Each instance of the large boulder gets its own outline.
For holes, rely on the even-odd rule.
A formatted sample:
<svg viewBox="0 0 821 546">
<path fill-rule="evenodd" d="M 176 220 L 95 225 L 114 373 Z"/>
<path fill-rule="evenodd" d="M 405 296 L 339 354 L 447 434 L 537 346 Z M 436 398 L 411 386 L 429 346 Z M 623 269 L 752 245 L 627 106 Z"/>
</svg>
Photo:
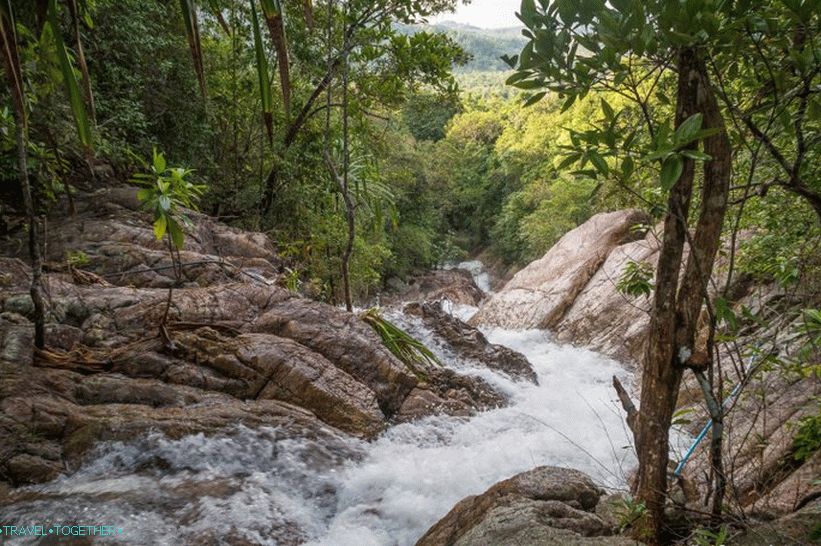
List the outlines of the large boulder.
<svg viewBox="0 0 821 546">
<path fill-rule="evenodd" d="M 617 291 L 616 285 L 629 262 L 645 263 L 655 268 L 660 244 L 657 233 L 651 230 L 643 239 L 614 247 L 604 262 L 578 294 L 560 321 L 553 325 L 557 341 L 585 346 L 626 363 L 638 362 L 643 354 L 649 320 L 651 298 L 643 296 L 633 296 Z"/>
<path fill-rule="evenodd" d="M 576 545 L 597 544 L 626 545 L 635 543 L 625 538 L 610 536 L 611 526 L 596 514 L 595 510 L 603 493 L 588 476 L 576 470 L 553 467 L 539 467 L 498 483 L 480 495 L 467 497 L 461 501 L 417 542 L 417 546 L 482 546 L 490 544 L 512 544 L 545 545 L 569 544 Z"/>
<path fill-rule="evenodd" d="M 634 227 L 648 222 L 650 218 L 643 212 L 635 210 L 623 210 L 614 212 L 598 214 L 577 228 L 569 232 L 540 259 L 533 262 L 519 272 L 498 292 L 487 301 L 469 322 L 474 325 L 492 326 L 515 329 L 528 328 L 551 328 L 559 322 L 591 279 L 596 273 L 614 248 L 636 239 Z"/>
</svg>

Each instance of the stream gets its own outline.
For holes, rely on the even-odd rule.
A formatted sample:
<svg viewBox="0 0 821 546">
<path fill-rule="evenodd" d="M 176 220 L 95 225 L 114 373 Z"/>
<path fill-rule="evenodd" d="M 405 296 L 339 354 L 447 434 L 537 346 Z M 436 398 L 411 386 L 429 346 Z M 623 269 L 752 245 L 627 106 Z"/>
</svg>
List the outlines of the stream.
<svg viewBox="0 0 821 546">
<path fill-rule="evenodd" d="M 77 471 L 46 484 L 16 490 L 10 503 L 0 507 L 0 521 L 49 525 L 50 521 L 121 527 L 128 544 L 232 543 L 332 545 L 336 546 L 411 545 L 465 496 L 480 493 L 496 482 L 539 465 L 567 466 L 586 472 L 605 488 L 622 489 L 635 460 L 628 434 L 610 382 L 615 374 L 627 385 L 633 378 L 620 364 L 591 351 L 552 343 L 549 331 L 485 330 L 490 341 L 522 352 L 538 373 L 539 385 L 513 382 L 504 376 L 459 360 L 419 321 L 393 310 L 388 316 L 428 344 L 449 368 L 483 377 L 511 398 L 510 406 L 483 412 L 469 419 L 439 416 L 393 427 L 371 443 L 341 435 L 318 438 L 283 438 L 276 429 L 251 429 L 240 426 L 216 436 L 195 435 L 174 441 L 156 433 L 127 443 L 110 443 L 99 446 L 93 459 Z M 464 319 L 476 309 L 461 307 L 450 309 Z M 12 544 L 40 544 L 34 539 L 19 539 Z M 473 275 L 486 275 L 481 267 L 470 266 Z M 118 543 L 116 538 L 99 541 Z"/>
</svg>

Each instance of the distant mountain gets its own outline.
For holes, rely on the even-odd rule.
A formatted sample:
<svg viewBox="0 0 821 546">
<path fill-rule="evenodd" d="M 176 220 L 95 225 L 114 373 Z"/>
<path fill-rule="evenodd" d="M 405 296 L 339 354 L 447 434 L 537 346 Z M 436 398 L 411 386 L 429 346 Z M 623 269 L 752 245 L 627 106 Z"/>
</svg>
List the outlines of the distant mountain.
<svg viewBox="0 0 821 546">
<path fill-rule="evenodd" d="M 526 42 L 526 38 L 521 33 L 521 28 L 515 27 L 492 29 L 485 29 L 454 22 L 447 21 L 441 23 L 421 25 L 403 25 L 399 27 L 402 32 L 413 33 L 422 30 L 445 33 L 464 48 L 473 58 L 467 65 L 455 68 L 457 73 L 506 71 L 510 68 L 501 59 L 501 55 L 514 55 L 519 53 Z"/>
</svg>

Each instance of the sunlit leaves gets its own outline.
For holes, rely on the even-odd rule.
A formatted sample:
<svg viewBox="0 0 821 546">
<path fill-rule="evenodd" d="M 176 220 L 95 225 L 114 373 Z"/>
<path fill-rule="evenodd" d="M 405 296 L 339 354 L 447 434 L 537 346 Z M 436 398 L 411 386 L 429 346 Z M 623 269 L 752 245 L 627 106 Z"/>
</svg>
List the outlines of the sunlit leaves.
<svg viewBox="0 0 821 546">
<path fill-rule="evenodd" d="M 182 249 L 184 244 L 184 234 L 183 225 L 190 222 L 182 209 L 195 209 L 200 198 L 205 192 L 205 186 L 192 183 L 188 178 L 193 171 L 178 167 L 168 168 L 165 156 L 154 149 L 149 173 L 136 173 L 131 182 L 143 187 L 137 192 L 137 198 L 145 208 L 152 211 L 155 217 L 152 226 L 154 236 L 159 241 L 167 234 L 172 245 L 178 250 Z"/>
</svg>

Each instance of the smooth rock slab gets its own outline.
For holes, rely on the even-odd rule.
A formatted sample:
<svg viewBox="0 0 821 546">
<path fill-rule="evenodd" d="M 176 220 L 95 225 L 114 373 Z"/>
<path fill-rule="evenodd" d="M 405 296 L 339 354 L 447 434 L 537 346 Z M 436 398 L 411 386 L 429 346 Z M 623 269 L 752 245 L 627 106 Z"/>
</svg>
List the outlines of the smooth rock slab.
<svg viewBox="0 0 821 546">
<path fill-rule="evenodd" d="M 519 272 L 498 292 L 486 302 L 469 322 L 474 325 L 494 326 L 512 329 L 550 328 L 558 323 L 615 247 L 635 239 L 632 230 L 634 226 L 648 222 L 649 216 L 638 210 L 624 210 L 598 214 L 577 228 L 569 232 L 540 259 L 533 262 Z"/>
</svg>

